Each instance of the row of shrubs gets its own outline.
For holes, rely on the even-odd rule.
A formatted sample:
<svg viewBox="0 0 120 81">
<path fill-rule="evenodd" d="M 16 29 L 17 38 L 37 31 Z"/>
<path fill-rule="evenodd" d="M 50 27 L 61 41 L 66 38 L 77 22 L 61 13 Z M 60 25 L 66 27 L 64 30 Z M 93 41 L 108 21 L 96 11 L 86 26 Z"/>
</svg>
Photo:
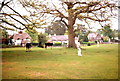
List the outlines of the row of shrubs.
<svg viewBox="0 0 120 81">
<path fill-rule="evenodd" d="M 23 47 L 20 45 L 10 45 L 4 44 L 0 44 L 0 48 L 6 48 L 19 47 Z M 63 44 L 59 42 L 56 43 L 52 46 L 61 46 Z M 39 43 L 32 43 L 32 46 L 39 46 Z"/>
<path fill-rule="evenodd" d="M 17 45 L 12 45 L 0 44 L 0 48 L 5 48 L 18 47 L 22 47 L 19 45 L 15 46 Z M 85 44 L 89 46 L 94 45 L 96 43 L 94 42 L 83 42 L 80 44 Z M 56 42 L 56 44 L 55 42 L 53 46 L 62 46 L 62 43 L 60 42 Z M 32 43 L 32 46 L 39 46 L 39 43 Z"/>
<path fill-rule="evenodd" d="M 57 42 L 52 46 L 61 46 L 63 44 L 61 42 Z"/>
<path fill-rule="evenodd" d="M 0 48 L 9 48 L 18 47 L 22 47 L 19 45 L 10 45 L 4 44 L 0 44 Z"/>
<path fill-rule="evenodd" d="M 60 42 L 56 42 L 56 43 L 52 45 L 54 46 L 61 46 L 63 44 Z M 32 43 L 33 46 L 39 46 L 39 43 Z"/>
</svg>

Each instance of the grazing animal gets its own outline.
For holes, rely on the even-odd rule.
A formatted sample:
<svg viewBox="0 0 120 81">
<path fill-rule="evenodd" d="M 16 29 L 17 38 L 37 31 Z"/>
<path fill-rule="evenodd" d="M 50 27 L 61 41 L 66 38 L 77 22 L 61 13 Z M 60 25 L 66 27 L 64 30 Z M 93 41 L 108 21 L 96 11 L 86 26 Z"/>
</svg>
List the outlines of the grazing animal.
<svg viewBox="0 0 120 81">
<path fill-rule="evenodd" d="M 32 47 L 31 43 L 26 43 L 26 52 L 30 51 L 31 46 Z"/>
<path fill-rule="evenodd" d="M 47 46 L 51 46 L 52 48 L 53 44 L 54 43 L 45 43 L 45 48 L 47 48 Z"/>
</svg>

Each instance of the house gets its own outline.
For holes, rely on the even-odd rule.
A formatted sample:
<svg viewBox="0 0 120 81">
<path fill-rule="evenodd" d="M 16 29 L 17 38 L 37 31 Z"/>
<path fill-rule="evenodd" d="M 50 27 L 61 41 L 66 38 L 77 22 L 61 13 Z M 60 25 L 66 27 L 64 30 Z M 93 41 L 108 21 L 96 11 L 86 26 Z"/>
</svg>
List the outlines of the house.
<svg viewBox="0 0 120 81">
<path fill-rule="evenodd" d="M 19 33 L 18 31 L 18 33 L 11 36 L 10 38 L 11 38 L 13 43 L 15 44 L 13 45 L 20 45 L 25 46 L 26 42 L 27 41 L 31 41 L 31 38 L 28 33 L 20 31 Z"/>
<path fill-rule="evenodd" d="M 101 40 L 103 37 L 99 34 L 95 32 L 96 33 L 89 33 L 88 36 L 88 40 L 91 41 Z"/>
<path fill-rule="evenodd" d="M 61 42 L 63 44 L 61 45 L 67 44 L 68 46 L 68 35 L 52 35 L 54 36 L 49 36 L 49 38 L 48 42 L 53 42 L 54 45 L 55 43 L 56 42 Z M 77 37 L 75 37 L 75 40 L 77 40 Z"/>
</svg>

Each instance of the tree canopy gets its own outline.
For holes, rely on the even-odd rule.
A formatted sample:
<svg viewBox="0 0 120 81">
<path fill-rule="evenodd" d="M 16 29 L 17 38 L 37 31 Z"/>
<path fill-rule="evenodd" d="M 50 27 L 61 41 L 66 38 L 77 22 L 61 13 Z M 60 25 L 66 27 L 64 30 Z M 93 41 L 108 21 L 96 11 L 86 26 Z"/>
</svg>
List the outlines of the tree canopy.
<svg viewBox="0 0 120 81">
<path fill-rule="evenodd" d="M 41 18 L 41 14 L 39 14 L 39 15 L 31 11 L 28 11 L 32 8 L 29 8 L 28 10 L 23 7 L 20 3 L 19 1 L 15 0 L 2 0 L 0 3 L 0 27 L 6 29 L 10 29 L 11 27 L 11 30 L 15 29 L 24 30 L 26 29 L 32 32 L 33 32 L 35 31 L 31 31 L 35 28 L 40 28 L 42 24 L 43 25 L 46 23 L 41 19 L 39 18 Z"/>
</svg>

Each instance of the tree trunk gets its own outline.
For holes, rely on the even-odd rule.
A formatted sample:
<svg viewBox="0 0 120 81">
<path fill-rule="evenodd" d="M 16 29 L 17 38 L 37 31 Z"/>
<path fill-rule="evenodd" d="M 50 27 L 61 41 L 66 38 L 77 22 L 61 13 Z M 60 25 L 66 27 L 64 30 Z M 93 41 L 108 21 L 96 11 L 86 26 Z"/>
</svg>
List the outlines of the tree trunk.
<svg viewBox="0 0 120 81">
<path fill-rule="evenodd" d="M 68 7 L 68 47 L 71 48 L 77 48 L 75 42 L 75 37 L 76 35 L 74 31 L 74 27 L 73 27 L 75 23 L 76 18 L 74 17 L 74 13 L 72 11 L 73 6 L 74 6 L 72 2 L 68 2 L 66 3 Z"/>
<path fill-rule="evenodd" d="M 68 30 L 68 47 L 71 48 L 76 48 L 75 39 L 74 32 L 70 32 L 70 30 Z"/>
<path fill-rule="evenodd" d="M 73 26 L 74 24 L 74 22 L 71 17 L 68 21 L 68 47 L 71 48 L 76 48 L 75 39 L 75 34 Z"/>
</svg>

